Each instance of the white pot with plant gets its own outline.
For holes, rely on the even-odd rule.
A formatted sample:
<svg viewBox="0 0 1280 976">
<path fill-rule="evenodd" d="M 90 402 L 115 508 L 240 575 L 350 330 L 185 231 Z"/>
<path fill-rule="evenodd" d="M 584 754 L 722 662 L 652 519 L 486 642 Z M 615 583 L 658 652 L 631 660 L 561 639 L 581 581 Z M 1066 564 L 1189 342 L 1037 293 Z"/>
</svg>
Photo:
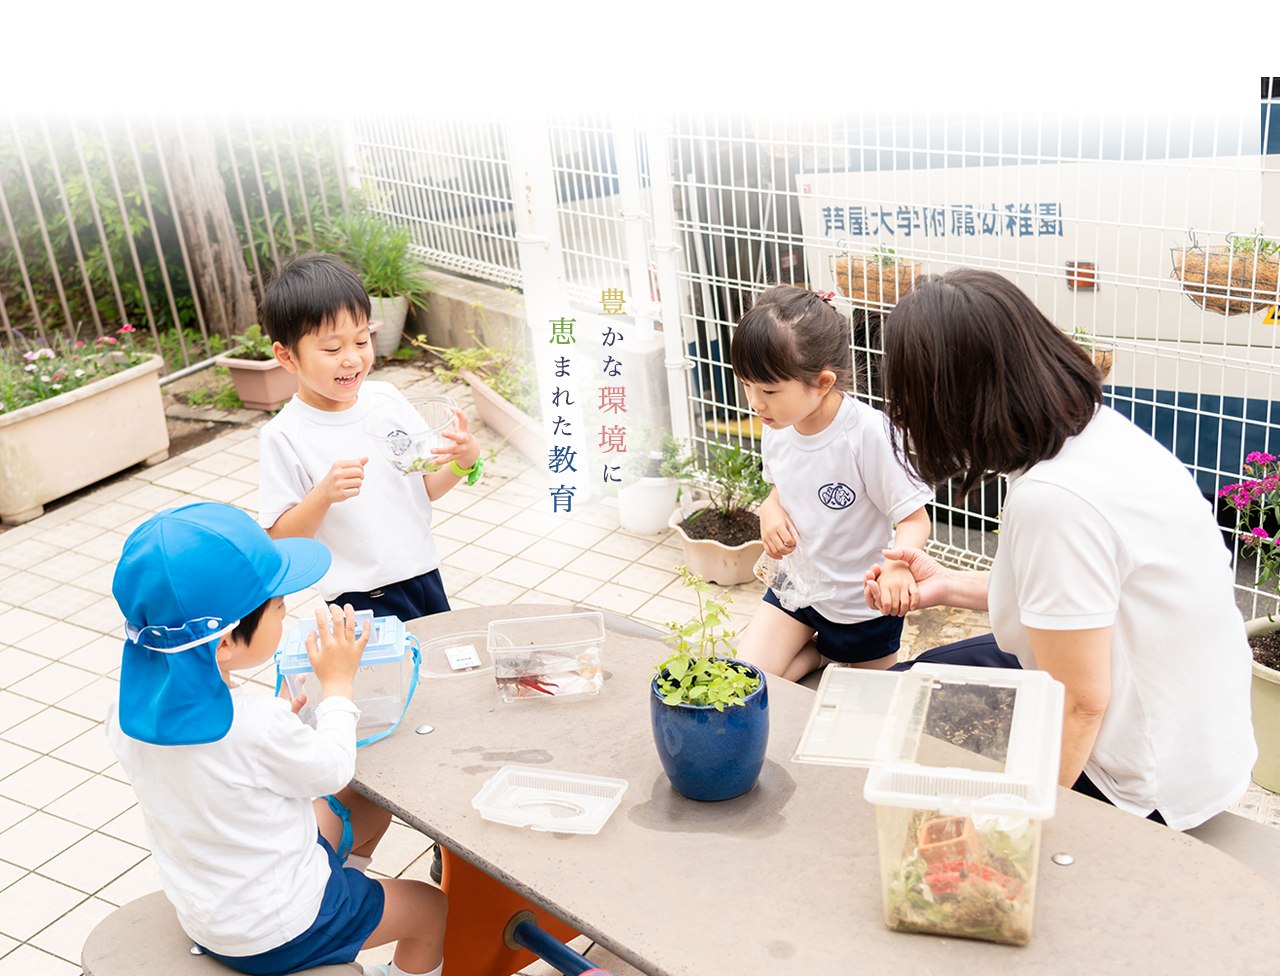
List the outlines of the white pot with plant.
<svg viewBox="0 0 1280 976">
<path fill-rule="evenodd" d="M 618 506 L 621 529 L 639 535 L 655 535 L 667 528 L 669 519 L 678 499 L 681 481 L 692 476 L 693 460 L 682 443 L 667 433 L 659 435 L 646 428 L 628 453 L 628 460 L 623 466 L 623 481 L 618 491 Z"/>
<path fill-rule="evenodd" d="M 767 496 L 770 489 L 762 477 L 760 459 L 739 447 L 710 444 L 699 480 L 708 492 L 709 500 L 697 506 L 687 518 L 679 507 L 671 515 L 668 523 L 680 536 L 685 560 L 696 575 L 723 586 L 748 582 L 754 578 L 753 566 L 763 552 L 759 518 L 753 510 Z"/>
<path fill-rule="evenodd" d="M 1280 596 L 1280 533 L 1273 536 L 1267 531 L 1266 524 L 1275 525 L 1280 516 L 1280 460 L 1268 453 L 1254 452 L 1247 456 L 1244 468 L 1245 480 L 1222 488 L 1218 493 L 1238 514 L 1236 530 L 1243 556 L 1256 556 L 1259 573 L 1255 586 L 1265 586 Z M 1257 784 L 1273 792 L 1280 792 L 1280 619 L 1270 614 L 1245 622 L 1254 658 L 1251 705 L 1255 737 L 1259 752 L 1252 776 Z"/>
<path fill-rule="evenodd" d="M 767 679 L 758 668 L 739 659 L 715 654 L 719 643 L 732 653 L 735 632 L 727 629 L 727 608 L 733 598 L 725 591 L 718 601 L 704 580 L 685 566 L 679 567 L 683 585 L 692 589 L 698 600 L 697 614 L 685 624 L 667 623 L 670 633 L 664 640 L 676 649 L 672 655 L 655 667 L 657 673 L 651 682 L 650 709 L 652 731 L 660 760 L 674 790 L 691 799 L 709 801 L 728 799 L 746 793 L 755 786 L 764 763 L 769 731 Z"/>
<path fill-rule="evenodd" d="M 0 351 L 0 520 L 10 525 L 41 516 L 44 504 L 138 463 L 155 464 L 168 458 L 169 439 L 158 381 L 164 359 L 133 348 L 134 327 L 127 324 L 111 335 L 89 342 L 56 338 L 53 344 L 23 342 Z"/>
</svg>

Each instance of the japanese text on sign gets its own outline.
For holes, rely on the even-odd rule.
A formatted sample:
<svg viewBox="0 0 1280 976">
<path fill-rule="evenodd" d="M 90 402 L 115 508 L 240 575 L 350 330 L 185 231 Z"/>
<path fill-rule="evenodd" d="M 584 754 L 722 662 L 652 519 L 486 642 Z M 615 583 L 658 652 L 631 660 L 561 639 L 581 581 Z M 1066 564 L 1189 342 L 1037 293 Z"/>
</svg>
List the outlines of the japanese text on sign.
<svg viewBox="0 0 1280 976">
<path fill-rule="evenodd" d="M 1024 237 L 1063 236 L 1062 203 L 1008 203 L 1003 205 L 977 206 L 972 204 L 945 206 L 880 206 L 872 205 L 828 206 L 819 209 L 824 236 L 868 237 L 877 236 L 910 237 L 917 235 L 928 237 Z"/>
</svg>

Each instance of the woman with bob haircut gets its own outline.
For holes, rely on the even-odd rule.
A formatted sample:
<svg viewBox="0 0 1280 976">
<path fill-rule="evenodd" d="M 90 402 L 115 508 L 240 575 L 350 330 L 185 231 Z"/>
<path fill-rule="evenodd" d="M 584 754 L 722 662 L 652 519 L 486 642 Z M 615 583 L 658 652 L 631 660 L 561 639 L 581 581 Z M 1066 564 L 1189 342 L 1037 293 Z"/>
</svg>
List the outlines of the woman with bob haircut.
<svg viewBox="0 0 1280 976">
<path fill-rule="evenodd" d="M 1089 356 L 1045 317 L 1026 294 L 995 272 L 962 269 L 920 280 L 893 310 L 884 327 L 886 412 L 901 434 L 907 461 L 932 486 L 954 477 L 962 497 L 997 473 L 1009 476 L 998 547 L 990 573 L 947 569 L 918 550 L 885 550 L 885 559 L 906 559 L 919 586 L 919 607 L 942 605 L 989 611 L 993 634 L 925 652 L 917 660 L 1045 670 L 1066 687 L 1060 784 L 1179 830 L 1191 828 L 1223 810 L 1246 791 L 1257 754 L 1250 718 L 1251 655 L 1241 614 L 1234 603 L 1232 564 L 1211 508 L 1182 462 L 1102 401 L 1100 377 Z M 863 590 L 870 606 L 879 606 L 878 565 L 866 573 Z"/>
</svg>

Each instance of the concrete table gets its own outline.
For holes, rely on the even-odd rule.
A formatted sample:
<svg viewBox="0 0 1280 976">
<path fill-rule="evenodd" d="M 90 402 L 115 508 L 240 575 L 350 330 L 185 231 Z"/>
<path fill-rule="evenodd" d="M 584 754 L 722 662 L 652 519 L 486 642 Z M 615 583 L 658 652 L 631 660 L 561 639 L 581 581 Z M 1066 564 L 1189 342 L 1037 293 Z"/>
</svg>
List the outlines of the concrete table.
<svg viewBox="0 0 1280 976">
<path fill-rule="evenodd" d="M 791 763 L 813 699 L 812 690 L 770 678 L 771 735 L 765 767 L 758 787 L 743 797 L 715 804 L 687 800 L 670 789 L 651 738 L 648 695 L 653 665 L 669 653 L 647 627 L 608 617 L 604 689 L 598 696 L 503 703 L 491 675 L 424 680 L 398 733 L 360 751 L 354 786 L 421 831 L 651 976 L 888 973 L 984 974 L 1271 973 L 1280 963 L 1280 892 L 1239 862 L 1200 841 L 1063 789 L 1055 818 L 1045 822 L 1032 943 L 1019 947 L 891 931 L 883 923 L 874 808 L 862 798 L 863 770 Z M 625 778 L 630 788 L 598 836 L 557 835 L 485 822 L 470 802 L 499 767 L 510 763 Z M 485 629 L 490 620 L 566 612 L 564 608 L 525 605 L 457 611 L 409 623 L 421 640 Z M 1054 852 L 1069 852 L 1076 862 L 1064 868 L 1049 861 Z M 424 722 L 435 726 L 431 735 L 413 733 Z"/>
</svg>

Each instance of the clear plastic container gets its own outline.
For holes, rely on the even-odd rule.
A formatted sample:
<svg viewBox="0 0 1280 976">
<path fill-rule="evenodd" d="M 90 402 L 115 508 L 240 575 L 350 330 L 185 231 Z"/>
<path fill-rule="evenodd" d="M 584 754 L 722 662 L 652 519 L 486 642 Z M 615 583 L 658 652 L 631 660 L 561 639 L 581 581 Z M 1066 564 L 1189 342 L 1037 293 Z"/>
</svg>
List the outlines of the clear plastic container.
<svg viewBox="0 0 1280 976">
<path fill-rule="evenodd" d="M 627 780 L 507 764 L 486 783 L 471 803 L 485 820 L 518 827 L 530 827 L 535 830 L 571 834 L 597 834 L 616 808 L 628 786 Z"/>
<path fill-rule="evenodd" d="M 863 792 L 876 807 L 879 860 L 886 922 L 890 928 L 1022 945 L 1031 937 L 1042 821 L 1054 815 L 1056 800 L 1064 688 L 1045 672 L 921 665 L 904 674 L 896 690 Z"/>
<path fill-rule="evenodd" d="M 504 701 L 560 697 L 579 694 L 597 694 L 603 687 L 602 651 L 605 638 L 603 615 L 597 611 L 550 616 L 490 621 L 486 648 L 493 661 L 495 679 Z"/>
<path fill-rule="evenodd" d="M 456 425 L 456 418 L 452 411 L 458 406 L 451 397 L 440 395 L 423 395 L 404 398 L 387 397 L 371 410 L 365 421 L 365 430 L 380 446 L 385 458 L 403 475 L 425 474 L 437 469 L 431 448 L 443 448 L 450 442 L 442 433 Z"/>
<path fill-rule="evenodd" d="M 359 638 L 367 625 L 373 629 L 353 682 L 353 701 L 361 710 L 356 729 L 363 731 L 392 725 L 401 717 L 410 682 L 413 660 L 408 650 L 408 638 L 402 621 L 393 616 L 374 618 L 371 610 L 356 612 L 356 633 Z M 306 636 L 317 630 L 315 620 L 311 619 L 292 628 L 283 647 L 276 654 L 277 671 L 287 685 L 292 698 L 304 692 L 309 700 L 299 713 L 301 720 L 315 726 L 314 710 L 321 700 L 319 683 L 315 678 L 306 650 Z"/>
</svg>

